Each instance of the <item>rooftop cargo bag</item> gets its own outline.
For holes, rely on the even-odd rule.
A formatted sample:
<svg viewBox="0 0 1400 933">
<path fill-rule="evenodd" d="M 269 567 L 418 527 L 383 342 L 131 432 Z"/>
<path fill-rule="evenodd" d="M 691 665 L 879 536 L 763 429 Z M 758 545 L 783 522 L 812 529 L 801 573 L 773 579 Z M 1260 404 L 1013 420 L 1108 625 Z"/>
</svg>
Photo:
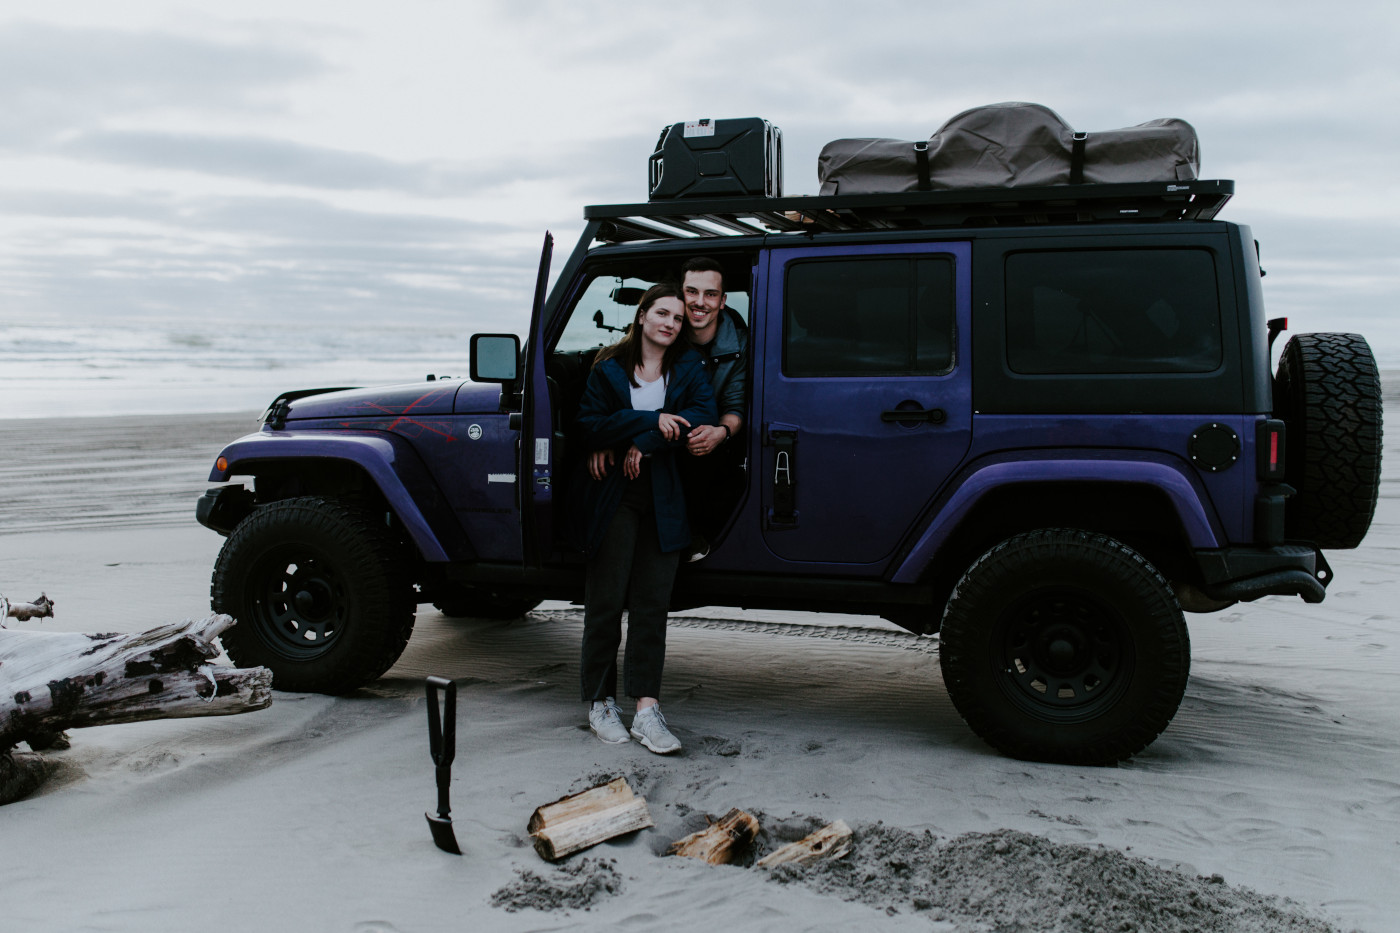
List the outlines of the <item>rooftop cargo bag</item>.
<svg viewBox="0 0 1400 933">
<path fill-rule="evenodd" d="M 940 189 L 1195 180 L 1199 175 L 1199 143 L 1193 126 L 1177 118 L 1158 119 L 1127 128 L 1091 133 L 1076 132 L 1051 109 L 1032 103 L 1006 102 L 969 109 L 950 119 L 924 143 L 892 139 L 840 139 L 827 144 L 820 153 L 818 168 L 821 195 L 893 193 Z"/>
<path fill-rule="evenodd" d="M 703 197 L 780 197 L 782 189 L 781 130 L 758 117 L 737 119 L 701 120 L 673 124 L 663 129 L 655 151 L 649 159 L 649 201 Z"/>
</svg>

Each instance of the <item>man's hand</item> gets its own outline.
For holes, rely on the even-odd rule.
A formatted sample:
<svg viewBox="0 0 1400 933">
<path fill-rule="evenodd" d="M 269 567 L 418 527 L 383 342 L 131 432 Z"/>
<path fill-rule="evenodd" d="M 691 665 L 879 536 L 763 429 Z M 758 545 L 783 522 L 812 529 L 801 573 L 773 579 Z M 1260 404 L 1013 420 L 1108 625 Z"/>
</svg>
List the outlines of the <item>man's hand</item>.
<svg viewBox="0 0 1400 933">
<path fill-rule="evenodd" d="M 727 439 L 728 434 L 722 426 L 702 425 L 691 430 L 687 438 L 686 446 L 689 453 L 695 456 L 706 456 Z"/>
<path fill-rule="evenodd" d="M 615 458 L 614 452 L 610 449 L 593 451 L 589 459 L 589 472 L 593 479 L 601 481 L 613 465 Z"/>
<path fill-rule="evenodd" d="M 634 445 L 629 448 L 624 458 L 623 468 L 625 477 L 629 480 L 635 480 L 640 474 L 643 455 L 641 451 Z"/>
<path fill-rule="evenodd" d="M 683 432 L 682 428 L 690 428 L 690 423 L 678 415 L 665 412 L 659 412 L 658 429 L 667 441 L 674 441 L 680 438 Z"/>
</svg>

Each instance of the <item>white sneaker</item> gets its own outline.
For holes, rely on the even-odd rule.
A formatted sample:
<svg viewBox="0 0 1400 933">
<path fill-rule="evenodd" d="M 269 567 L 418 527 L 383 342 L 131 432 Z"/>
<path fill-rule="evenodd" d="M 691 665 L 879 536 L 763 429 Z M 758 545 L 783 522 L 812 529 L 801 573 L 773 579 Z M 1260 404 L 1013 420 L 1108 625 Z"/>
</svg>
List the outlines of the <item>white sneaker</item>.
<svg viewBox="0 0 1400 933">
<path fill-rule="evenodd" d="M 630 741 L 629 734 L 620 717 L 620 709 L 614 698 L 609 697 L 604 701 L 593 701 L 589 713 L 589 726 L 602 742 L 609 744 L 622 744 Z"/>
<path fill-rule="evenodd" d="M 631 729 L 631 736 L 653 752 L 659 754 L 669 754 L 679 751 L 682 747 L 680 742 L 669 730 L 658 705 L 654 705 L 638 712 L 634 717 Z"/>
</svg>

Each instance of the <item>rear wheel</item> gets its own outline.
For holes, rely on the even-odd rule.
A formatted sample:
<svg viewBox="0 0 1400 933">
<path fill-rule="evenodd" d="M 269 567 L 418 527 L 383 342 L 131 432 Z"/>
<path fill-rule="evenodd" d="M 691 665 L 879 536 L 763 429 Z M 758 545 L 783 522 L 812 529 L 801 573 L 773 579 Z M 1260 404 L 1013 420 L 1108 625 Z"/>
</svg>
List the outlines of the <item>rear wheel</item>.
<svg viewBox="0 0 1400 933">
<path fill-rule="evenodd" d="M 940 634 L 940 658 L 945 684 L 954 705 L 976 734 L 1000 751 L 1014 757 L 1048 762 L 1107 764 L 1128 758 L 1151 743 L 1169 724 L 1183 697 L 1189 669 L 1189 638 L 1182 612 L 1167 581 L 1137 552 L 1106 536 L 1072 529 L 1046 529 L 1012 537 L 983 555 L 961 578 L 947 607 Z"/>
<path fill-rule="evenodd" d="M 239 666 L 266 666 L 272 670 L 276 689 L 340 694 L 375 680 L 391 667 L 406 646 L 414 621 L 414 600 L 399 546 L 366 512 L 338 500 L 303 496 L 260 507 L 233 529 L 217 560 L 211 588 L 213 609 L 234 616 L 238 623 L 221 636 L 226 651 Z"/>
<path fill-rule="evenodd" d="M 1285 502 L 1287 537 L 1310 540 L 1322 548 L 1357 548 L 1369 528 L 1378 499 L 1382 445 L 1382 412 L 1379 373 L 1369 345 L 1360 334 L 1322 334 L 1293 335 L 1283 349 L 1274 389 L 1275 412 L 1287 425 L 1285 480 L 1298 491 Z"/>
</svg>

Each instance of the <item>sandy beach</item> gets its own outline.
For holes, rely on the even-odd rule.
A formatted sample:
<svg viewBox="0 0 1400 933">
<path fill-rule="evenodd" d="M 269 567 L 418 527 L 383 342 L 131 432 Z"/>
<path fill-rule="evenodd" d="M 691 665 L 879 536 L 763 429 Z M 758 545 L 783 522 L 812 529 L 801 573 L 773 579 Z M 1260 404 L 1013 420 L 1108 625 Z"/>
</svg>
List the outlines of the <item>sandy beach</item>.
<svg viewBox="0 0 1400 933">
<path fill-rule="evenodd" d="M 5 879 L 4 929 L 86 931 L 233 929 L 398 933 L 458 930 L 643 930 L 702 924 L 732 931 L 791 930 L 1394 930 L 1400 908 L 1400 446 L 1392 429 L 1378 515 L 1361 549 L 1328 553 L 1337 578 L 1321 606 L 1275 596 L 1212 615 L 1188 615 L 1194 663 L 1185 701 L 1169 729 L 1140 756 L 1116 768 L 1070 768 L 1001 758 L 968 731 L 943 692 L 935 638 L 912 636 L 870 617 L 705 610 L 672 618 L 663 703 L 685 751 L 663 759 L 634 744 L 605 747 L 588 732 L 576 693 L 580 611 L 555 602 L 513 623 L 447 619 L 424 605 L 406 654 L 383 680 L 346 698 L 277 692 L 270 709 L 236 717 L 128 724 L 75 731 L 53 779 L 35 795 L 0 810 L 0 832 L 14 854 Z M 11 627 L 68 631 L 132 631 L 208 613 L 209 571 L 223 539 L 194 523 L 193 505 L 220 445 L 254 427 L 253 414 L 0 422 L 8 453 L 0 467 L 0 590 L 13 599 L 50 594 L 58 616 Z M 734 806 L 759 816 L 767 850 L 838 817 L 856 829 L 858 844 L 843 869 L 809 877 L 662 857 L 666 844 Z M 620 774 L 647 800 L 657 826 L 550 866 L 531 849 L 524 826 L 535 807 Z M 435 801 L 421 684 L 426 674 L 455 678 L 461 690 L 452 813 L 463 857 L 434 849 L 422 815 Z M 1386 416 L 1394 426 L 1400 413 L 1388 379 Z"/>
</svg>

